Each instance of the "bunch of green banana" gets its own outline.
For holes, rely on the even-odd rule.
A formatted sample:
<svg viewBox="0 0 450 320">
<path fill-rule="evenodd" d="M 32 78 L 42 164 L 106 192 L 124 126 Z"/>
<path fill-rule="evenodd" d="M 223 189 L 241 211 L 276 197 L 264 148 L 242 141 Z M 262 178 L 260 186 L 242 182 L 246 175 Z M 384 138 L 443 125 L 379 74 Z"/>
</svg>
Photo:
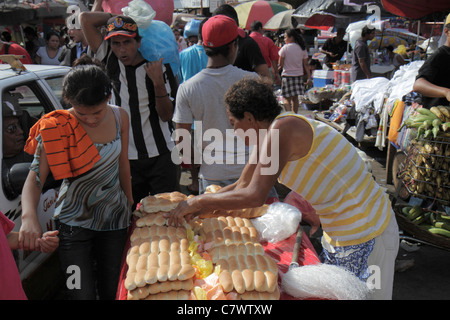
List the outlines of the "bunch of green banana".
<svg viewBox="0 0 450 320">
<path fill-rule="evenodd" d="M 420 227 L 430 232 L 431 233 L 440 235 L 445 236 L 450 238 L 450 216 L 443 214 L 432 212 L 431 211 L 429 218 L 429 224 L 427 223 L 422 224 Z"/>
<path fill-rule="evenodd" d="M 401 210 L 404 216 L 412 223 L 417 225 L 421 228 L 435 234 L 444 235 L 442 236 L 450 237 L 450 216 L 433 211 L 424 210 L 419 206 L 404 206 Z"/>
<path fill-rule="evenodd" d="M 423 209 L 419 206 L 415 205 L 417 206 L 410 207 L 412 206 L 406 206 L 402 208 L 402 212 L 404 216 L 414 224 L 420 224 L 426 221 L 426 219 L 428 215 L 425 215 Z"/>
</svg>

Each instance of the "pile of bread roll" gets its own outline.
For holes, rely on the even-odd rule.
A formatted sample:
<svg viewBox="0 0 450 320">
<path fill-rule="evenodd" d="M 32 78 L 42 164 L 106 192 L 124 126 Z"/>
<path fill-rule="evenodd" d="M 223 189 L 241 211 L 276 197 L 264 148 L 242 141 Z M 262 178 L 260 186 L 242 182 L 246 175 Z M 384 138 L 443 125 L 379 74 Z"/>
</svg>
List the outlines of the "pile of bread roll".
<svg viewBox="0 0 450 320">
<path fill-rule="evenodd" d="M 278 278 L 278 272 L 277 265 L 273 259 L 266 255 L 262 246 L 259 242 L 259 236 L 250 219 L 224 214 L 214 214 L 207 218 L 197 219 L 193 224 L 180 227 L 169 226 L 165 214 L 176 207 L 180 201 L 186 200 L 187 196 L 179 192 L 171 192 L 147 197 L 141 200 L 140 208 L 134 213 L 139 217 L 136 222 L 136 226 L 130 237 L 130 248 L 127 253 L 126 260 L 128 268 L 125 280 L 125 287 L 128 291 L 128 300 L 157 300 L 161 299 L 172 300 L 188 300 L 194 285 L 195 270 L 191 263 L 189 251 L 189 241 L 187 237 L 187 228 L 192 228 L 208 245 L 208 252 L 212 259 L 213 264 L 220 269 L 219 282 L 225 293 L 236 292 L 240 299 L 258 300 L 279 299 Z M 266 208 L 262 208 L 259 212 L 265 212 Z"/>
<path fill-rule="evenodd" d="M 228 217 L 219 216 L 221 217 L 209 218 L 203 220 L 200 233 L 207 243 L 212 243 L 212 247 L 208 250 L 214 264 L 220 267 L 219 281 L 225 293 L 233 291 L 237 292 L 242 300 L 278 300 L 280 296 L 278 285 L 278 268 L 276 262 L 270 257 L 266 255 L 262 246 L 259 242 L 259 237 L 257 231 L 254 227 L 249 219 L 245 218 L 226 216 Z"/>
</svg>

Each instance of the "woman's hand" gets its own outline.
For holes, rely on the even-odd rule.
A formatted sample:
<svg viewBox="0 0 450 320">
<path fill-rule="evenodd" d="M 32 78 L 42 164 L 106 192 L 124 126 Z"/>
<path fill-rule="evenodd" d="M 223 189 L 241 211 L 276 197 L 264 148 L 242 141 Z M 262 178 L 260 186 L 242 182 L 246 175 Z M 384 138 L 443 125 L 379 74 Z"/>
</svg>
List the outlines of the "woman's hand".
<svg viewBox="0 0 450 320">
<path fill-rule="evenodd" d="M 38 239 L 41 238 L 42 233 L 42 229 L 37 218 L 36 214 L 30 215 L 26 217 L 22 217 L 22 225 L 19 232 L 19 249 L 35 251 L 33 250 L 39 250 L 39 243 Z"/>
</svg>

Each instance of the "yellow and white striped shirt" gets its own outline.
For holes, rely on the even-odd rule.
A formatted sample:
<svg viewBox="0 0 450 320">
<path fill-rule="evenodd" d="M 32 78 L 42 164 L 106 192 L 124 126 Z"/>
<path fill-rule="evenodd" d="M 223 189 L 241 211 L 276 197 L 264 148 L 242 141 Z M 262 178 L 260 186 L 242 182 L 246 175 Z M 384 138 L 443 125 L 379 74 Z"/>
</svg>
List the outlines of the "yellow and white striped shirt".
<svg viewBox="0 0 450 320">
<path fill-rule="evenodd" d="M 314 134 L 313 143 L 306 157 L 287 163 L 279 177 L 279 181 L 305 198 L 315 209 L 320 219 L 324 233 L 325 240 L 334 246 L 346 246 L 364 243 L 381 234 L 388 224 L 392 213 L 391 203 L 385 192 L 375 181 L 367 170 L 364 162 L 358 154 L 356 148 L 346 140 L 344 136 L 326 124 L 291 113 L 286 113 L 277 117 L 277 119 L 288 116 L 294 116 L 305 120 L 310 124 Z"/>
</svg>

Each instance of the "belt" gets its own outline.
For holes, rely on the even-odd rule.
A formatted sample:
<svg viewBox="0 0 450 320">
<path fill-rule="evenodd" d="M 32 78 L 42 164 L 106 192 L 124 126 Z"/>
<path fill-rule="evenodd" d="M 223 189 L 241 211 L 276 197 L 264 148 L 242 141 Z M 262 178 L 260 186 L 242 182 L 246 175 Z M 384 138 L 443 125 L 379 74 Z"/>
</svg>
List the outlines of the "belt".
<svg viewBox="0 0 450 320">
<path fill-rule="evenodd" d="M 59 231 L 64 233 L 68 235 L 73 235 L 75 232 L 80 230 L 84 228 L 78 226 L 74 226 L 68 225 L 63 223 L 58 220 L 56 220 L 55 223 L 56 226 Z"/>
</svg>

